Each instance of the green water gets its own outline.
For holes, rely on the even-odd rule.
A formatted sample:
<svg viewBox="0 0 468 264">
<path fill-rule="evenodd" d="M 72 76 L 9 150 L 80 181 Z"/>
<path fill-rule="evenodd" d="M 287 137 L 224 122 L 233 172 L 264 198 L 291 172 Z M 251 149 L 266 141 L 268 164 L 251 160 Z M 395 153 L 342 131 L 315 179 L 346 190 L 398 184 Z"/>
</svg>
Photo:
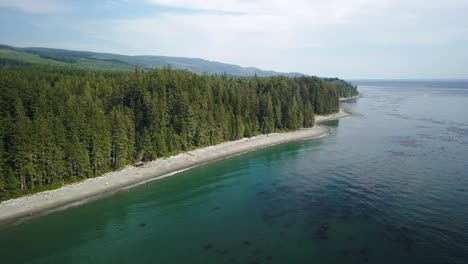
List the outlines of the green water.
<svg viewBox="0 0 468 264">
<path fill-rule="evenodd" d="M 2 263 L 357 263 L 468 263 L 468 114 L 468 89 L 400 87 L 359 87 L 364 97 L 342 105 L 353 113 L 352 117 L 327 123 L 333 130 L 333 134 L 322 138 L 271 147 L 196 168 L 178 175 L 132 189 L 104 199 L 0 229 L 0 256 Z"/>
</svg>

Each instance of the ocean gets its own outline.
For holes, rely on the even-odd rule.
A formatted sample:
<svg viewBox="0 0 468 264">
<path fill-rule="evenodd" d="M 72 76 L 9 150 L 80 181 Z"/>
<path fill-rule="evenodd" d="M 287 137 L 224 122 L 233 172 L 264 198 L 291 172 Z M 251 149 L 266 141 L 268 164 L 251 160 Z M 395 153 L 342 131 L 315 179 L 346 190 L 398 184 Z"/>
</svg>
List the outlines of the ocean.
<svg viewBox="0 0 468 264">
<path fill-rule="evenodd" d="M 468 263 L 468 81 L 443 81 L 354 81 L 361 93 L 361 98 L 342 103 L 343 108 L 353 114 L 349 118 L 324 123 L 333 131 L 325 137 L 269 147 L 185 171 L 176 176 L 153 182 L 77 207 L 28 220 L 20 224 L 0 227 L 0 254 L 3 263 L 280 263 Z"/>
</svg>

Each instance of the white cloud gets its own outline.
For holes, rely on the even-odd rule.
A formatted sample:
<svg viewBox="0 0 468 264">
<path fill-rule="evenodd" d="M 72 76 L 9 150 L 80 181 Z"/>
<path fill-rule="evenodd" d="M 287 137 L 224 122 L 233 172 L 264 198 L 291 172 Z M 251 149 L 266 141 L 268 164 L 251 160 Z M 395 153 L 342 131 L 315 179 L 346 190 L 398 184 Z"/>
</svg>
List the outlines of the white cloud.
<svg viewBox="0 0 468 264">
<path fill-rule="evenodd" d="M 435 57 L 431 49 L 435 47 L 439 49 L 436 53 L 445 53 L 444 46 L 450 43 L 465 43 L 468 47 L 468 0 L 438 0 L 310 0 L 161 0 L 105 0 L 106 5 L 117 6 L 143 3 L 147 9 L 144 16 L 119 18 L 105 16 L 96 20 L 83 20 L 60 24 L 77 33 L 86 45 L 78 46 L 71 41 L 60 42 L 67 44 L 62 48 L 76 48 L 132 54 L 144 54 L 197 57 L 242 65 L 282 71 L 299 71 L 311 74 L 334 76 L 355 76 L 367 72 L 375 76 L 386 71 L 393 72 L 409 65 L 417 73 L 419 67 L 429 69 L 435 60 L 442 65 L 452 59 L 449 55 Z M 463 48 L 457 51 L 464 58 L 468 56 L 468 50 Z M 9 2 L 10 6 L 20 1 L 0 1 L 0 7 Z M 57 0 L 46 0 L 41 3 L 62 3 Z M 28 0 L 21 3 L 30 2 L 39 5 L 39 1 Z M 158 6 L 173 7 L 159 10 Z M 38 10 L 28 5 L 29 11 Z M 418 55 L 412 55 L 412 49 L 417 51 Z"/>
<path fill-rule="evenodd" d="M 252 49 L 263 49 L 267 47 L 288 48 L 323 45 L 316 34 L 328 27 L 350 24 L 357 16 L 373 13 L 378 13 L 388 5 L 388 0 L 350 0 L 345 3 L 337 0 L 319 1 L 309 1 L 301 0 L 297 1 L 259 0 L 255 1 L 239 0 L 218 1 L 214 0 L 201 1 L 185 0 L 146 0 L 154 4 L 199 10 L 207 10 L 229 12 L 224 14 L 217 14 L 203 12 L 187 13 L 174 12 L 161 14 L 150 17 L 120 20 L 116 20 L 112 25 L 113 31 L 112 35 L 123 35 L 132 37 L 123 37 L 122 41 L 139 43 L 138 40 L 155 41 L 157 47 L 166 42 L 170 47 L 177 47 L 186 52 L 191 50 L 181 48 L 182 43 L 189 43 L 195 40 L 204 42 L 213 47 L 212 43 L 220 44 L 217 49 L 221 48 L 228 52 L 247 45 Z"/>
<path fill-rule="evenodd" d="M 62 12 L 68 10 L 68 8 L 62 1 L 58 0 L 0 0 L 0 8 L 13 8 L 18 9 L 24 12 L 41 14 L 52 13 Z"/>
<path fill-rule="evenodd" d="M 179 8 L 228 12 L 223 14 L 207 12 L 168 12 L 149 17 L 119 20 L 114 21 L 111 26 L 113 37 L 130 46 L 145 47 L 145 51 L 190 56 L 206 56 L 213 59 L 225 59 L 237 58 L 236 62 L 265 53 L 279 57 L 280 53 L 289 49 L 327 47 L 366 44 L 382 45 L 401 44 L 442 43 L 466 36 L 467 32 L 462 28 L 468 25 L 466 20 L 441 27 L 435 27 L 434 18 L 428 11 L 442 9 L 441 0 L 425 1 L 417 0 L 411 2 L 384 0 L 321 0 L 317 1 L 297 0 L 284 1 L 274 0 L 199 0 L 144 0 L 148 3 Z M 461 8 L 467 1 L 454 1 L 443 8 Z M 248 59 L 247 63 L 257 63 Z M 424 9 L 418 8 L 424 5 Z"/>
</svg>

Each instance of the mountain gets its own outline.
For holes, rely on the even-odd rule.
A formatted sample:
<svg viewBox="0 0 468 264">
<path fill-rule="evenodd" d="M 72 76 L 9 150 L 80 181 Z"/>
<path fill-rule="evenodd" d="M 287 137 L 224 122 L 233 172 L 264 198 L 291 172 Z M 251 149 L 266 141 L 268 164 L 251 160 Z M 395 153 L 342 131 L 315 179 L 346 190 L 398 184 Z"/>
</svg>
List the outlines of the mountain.
<svg viewBox="0 0 468 264">
<path fill-rule="evenodd" d="M 186 70 L 197 73 L 218 74 L 226 74 L 230 76 L 271 76 L 282 75 L 292 77 L 305 75 L 304 74 L 295 72 L 287 73 L 263 70 L 253 67 L 245 67 L 197 58 L 174 57 L 164 56 L 151 56 L 147 55 L 137 56 L 130 56 L 117 54 L 67 50 L 63 49 L 41 48 L 33 47 L 21 48 L 0 44 L 0 60 L 3 59 L 3 63 L 10 62 L 40 64 L 46 64 L 62 66 L 66 65 L 84 68 L 88 68 L 112 70 L 134 70 L 136 66 L 146 69 L 168 67 Z"/>
</svg>

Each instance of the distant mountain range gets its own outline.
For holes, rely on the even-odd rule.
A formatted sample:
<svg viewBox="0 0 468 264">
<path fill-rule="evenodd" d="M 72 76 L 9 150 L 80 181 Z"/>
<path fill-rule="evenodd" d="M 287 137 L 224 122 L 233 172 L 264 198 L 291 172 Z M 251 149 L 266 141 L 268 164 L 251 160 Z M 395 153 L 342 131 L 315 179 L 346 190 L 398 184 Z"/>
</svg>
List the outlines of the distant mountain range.
<svg viewBox="0 0 468 264">
<path fill-rule="evenodd" d="M 231 76 L 269 76 L 282 75 L 292 77 L 305 75 L 301 73 L 293 72 L 288 73 L 263 70 L 253 67 L 245 67 L 197 58 L 174 57 L 164 56 L 148 56 L 150 55 L 135 56 L 121 55 L 117 54 L 67 50 L 63 49 L 41 48 L 31 47 L 25 48 L 21 48 L 0 44 L 0 59 L 11 61 L 15 61 L 23 63 L 59 65 L 63 66 L 66 65 L 84 68 L 89 68 L 111 70 L 133 70 L 136 66 L 146 69 L 169 67 L 191 71 L 191 72 L 213 74 L 225 74 Z"/>
</svg>

